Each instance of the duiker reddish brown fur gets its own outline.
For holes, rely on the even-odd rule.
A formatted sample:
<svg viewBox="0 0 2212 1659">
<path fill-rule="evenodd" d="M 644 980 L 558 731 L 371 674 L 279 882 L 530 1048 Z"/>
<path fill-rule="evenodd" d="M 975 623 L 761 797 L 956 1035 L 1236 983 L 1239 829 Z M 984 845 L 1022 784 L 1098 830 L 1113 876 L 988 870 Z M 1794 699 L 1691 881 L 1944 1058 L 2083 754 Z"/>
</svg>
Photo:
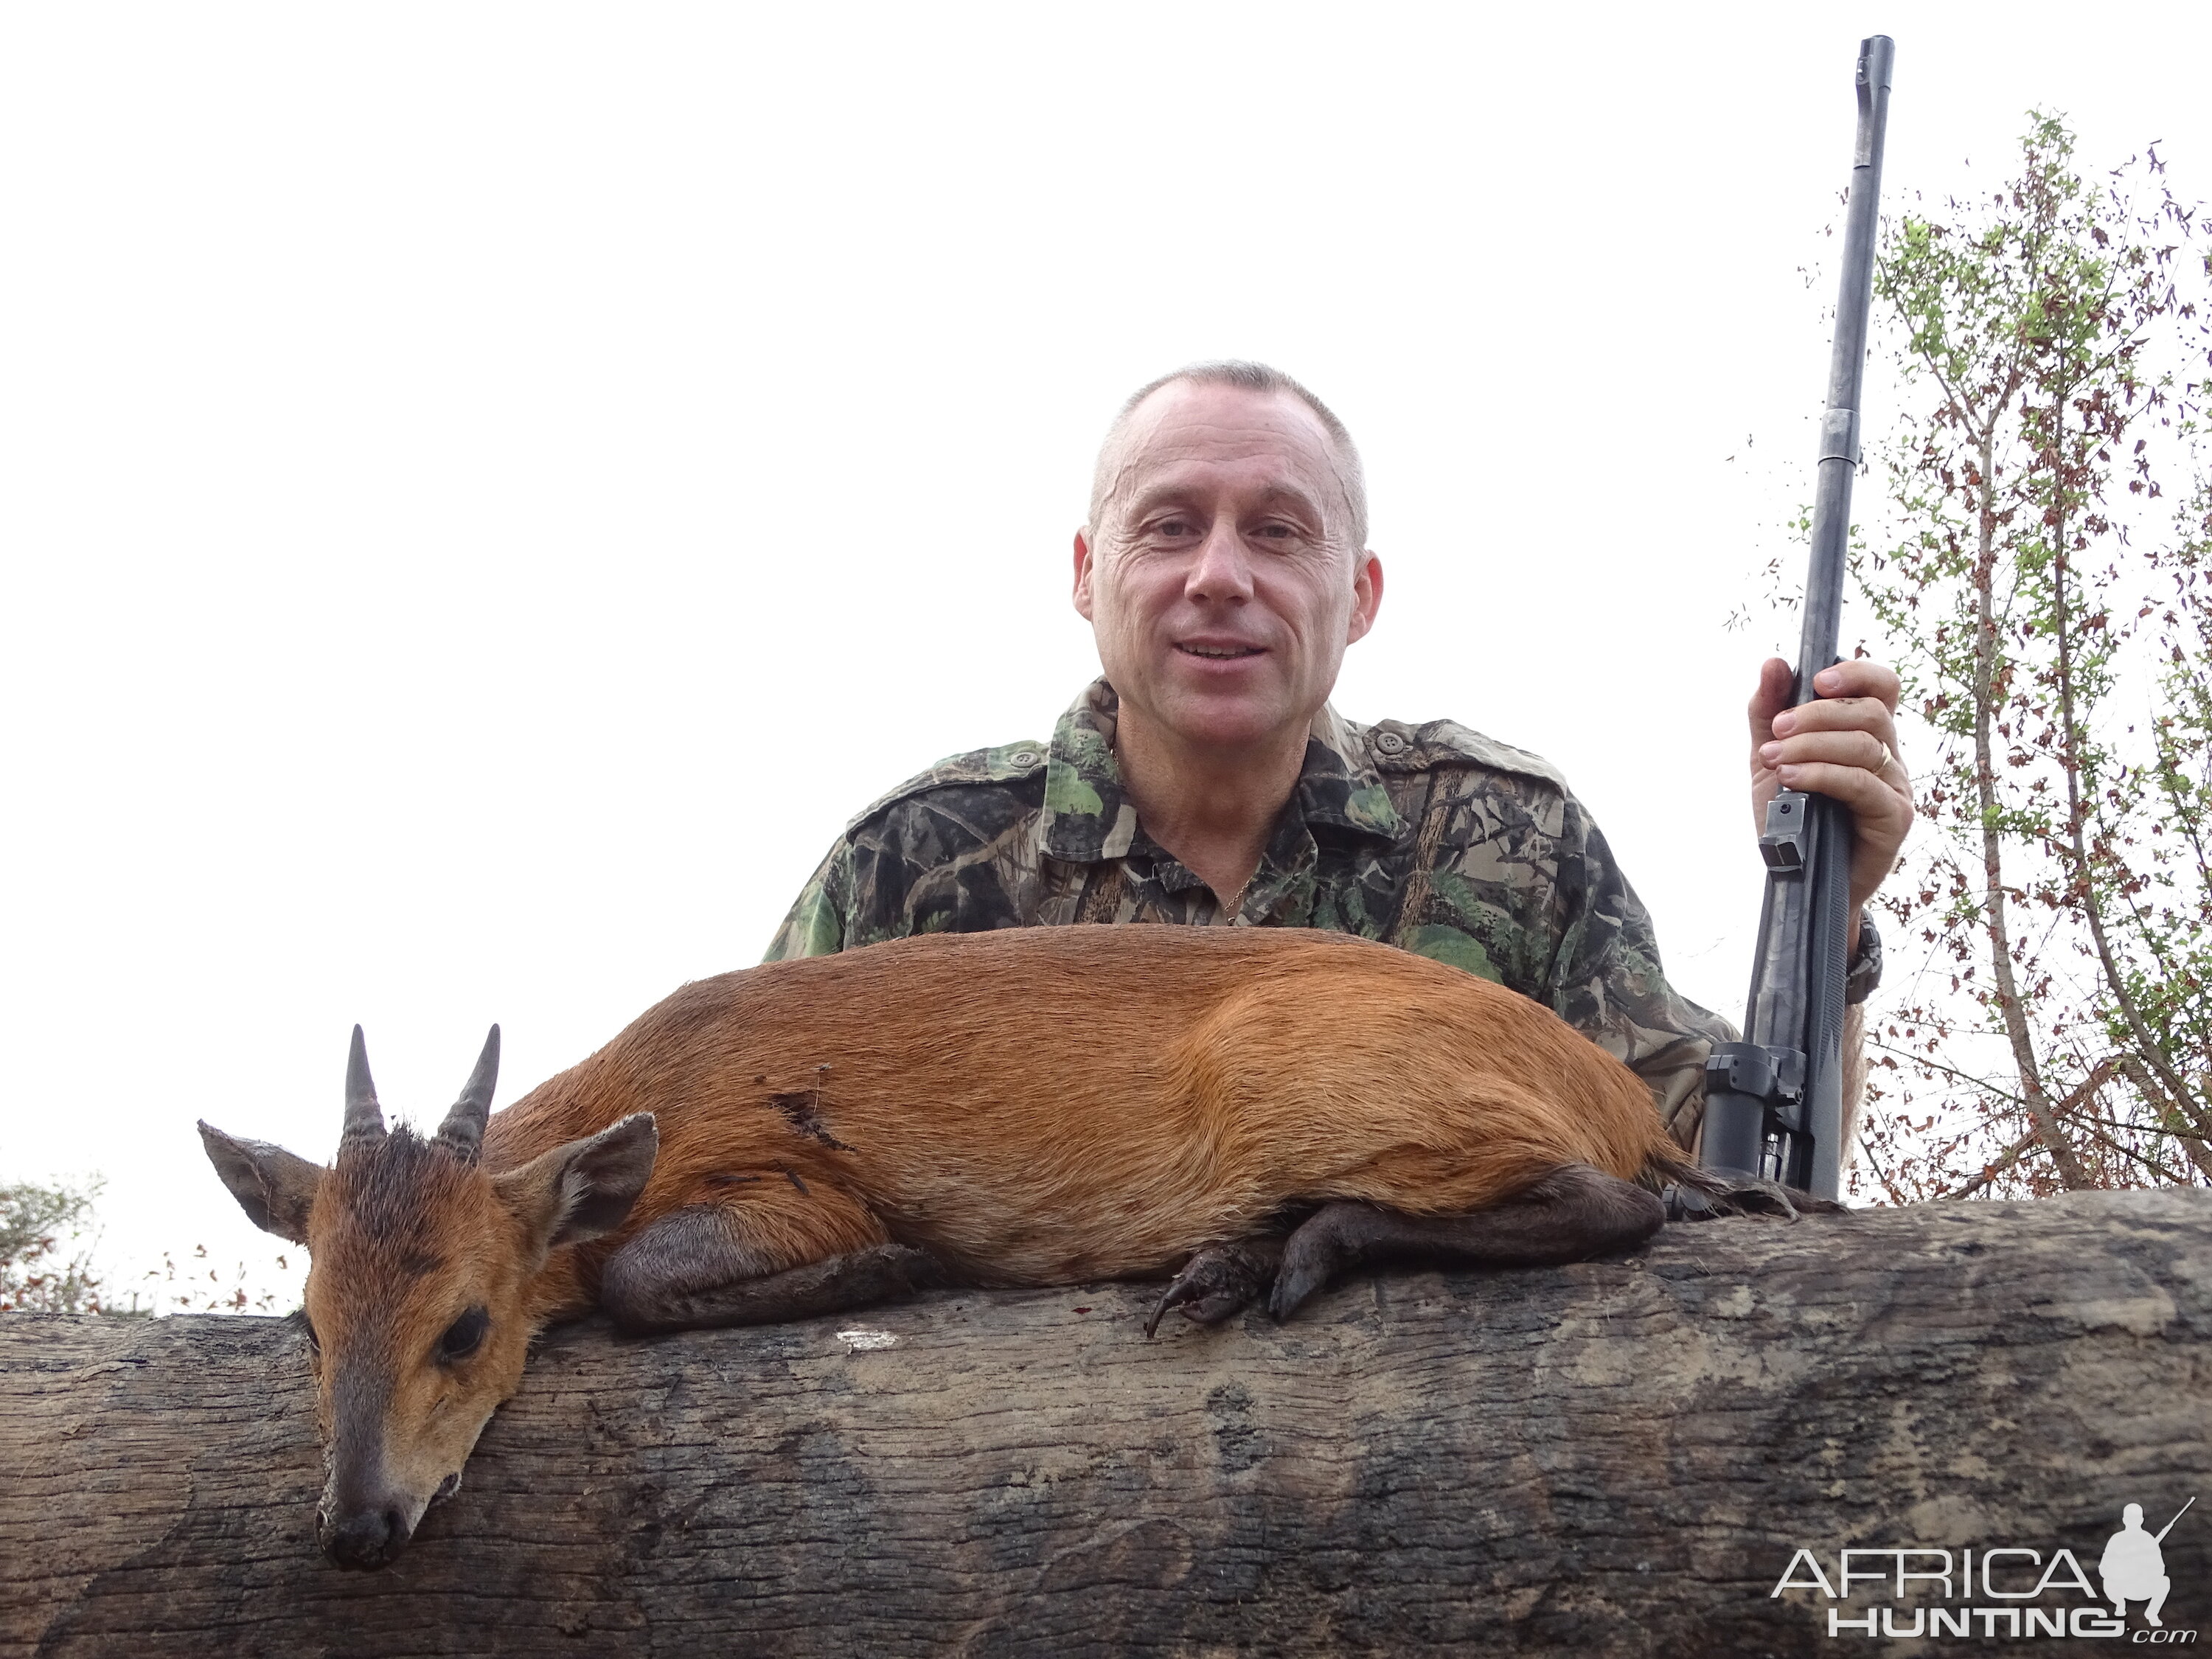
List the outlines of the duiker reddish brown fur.
<svg viewBox="0 0 2212 1659">
<path fill-rule="evenodd" d="M 319 1519 L 325 1547 L 345 1565 L 378 1566 L 403 1547 L 428 1503 L 449 1492 L 490 1412 L 517 1388 L 534 1332 L 601 1306 L 634 1331 L 787 1318 L 862 1305 L 931 1282 L 1030 1285 L 1179 1274 L 1161 1305 L 1213 1323 L 1267 1291 L 1282 1317 L 1341 1267 L 1398 1257 L 1558 1262 L 1641 1241 L 1664 1218 L 1654 1189 L 1671 1180 L 1714 1190 L 1668 1137 L 1638 1079 L 1545 1008 L 1453 968 L 1345 936 L 1279 930 L 1076 927 L 918 937 L 839 955 L 768 965 L 685 986 L 584 1061 L 487 1120 L 498 1032 L 435 1140 L 385 1131 L 356 1030 L 344 1137 L 331 1169 L 201 1126 L 217 1170 L 256 1223 L 310 1248 L 306 1298 L 331 1472 Z"/>
</svg>

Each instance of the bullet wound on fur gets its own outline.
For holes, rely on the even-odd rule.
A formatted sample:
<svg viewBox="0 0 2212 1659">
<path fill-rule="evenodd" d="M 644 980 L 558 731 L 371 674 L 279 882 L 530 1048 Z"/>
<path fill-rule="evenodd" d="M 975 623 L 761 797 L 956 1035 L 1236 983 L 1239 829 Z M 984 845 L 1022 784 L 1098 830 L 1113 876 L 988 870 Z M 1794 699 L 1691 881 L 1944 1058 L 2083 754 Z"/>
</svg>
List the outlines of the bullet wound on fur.
<svg viewBox="0 0 2212 1659">
<path fill-rule="evenodd" d="M 850 1152 L 854 1149 L 838 1139 L 829 1130 L 820 1110 L 821 1088 L 818 1082 L 808 1090 L 773 1094 L 769 1101 L 797 1133 L 835 1151 Z M 830 1068 L 825 1065 L 817 1068 L 817 1079 L 827 1073 Z"/>
</svg>

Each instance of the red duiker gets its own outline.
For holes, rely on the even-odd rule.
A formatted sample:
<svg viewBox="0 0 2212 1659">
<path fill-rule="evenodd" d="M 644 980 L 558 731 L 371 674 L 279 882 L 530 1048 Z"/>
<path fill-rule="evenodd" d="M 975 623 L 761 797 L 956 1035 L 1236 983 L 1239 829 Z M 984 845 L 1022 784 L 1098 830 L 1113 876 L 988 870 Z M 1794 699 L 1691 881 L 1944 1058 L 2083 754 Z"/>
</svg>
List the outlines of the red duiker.
<svg viewBox="0 0 2212 1659">
<path fill-rule="evenodd" d="M 830 957 L 775 963 L 683 987 L 593 1055 L 489 1119 L 499 1032 L 434 1139 L 385 1128 L 356 1029 L 338 1155 L 331 1168 L 200 1126 L 218 1173 L 255 1223 L 310 1249 L 306 1297 L 330 1467 L 319 1528 L 333 1559 L 369 1568 L 392 1559 L 433 1500 L 449 1492 L 492 1410 L 518 1386 L 535 1329 L 598 1307 L 633 1332 L 789 1319 L 860 1307 L 933 1283 L 1030 1285 L 1176 1275 L 1157 1310 L 1217 1324 L 1263 1294 L 1283 1318 L 1342 1267 L 1396 1260 L 1553 1264 L 1637 1244 L 1662 1224 L 1659 1187 L 1676 1182 L 1742 1208 L 1774 1202 L 1761 1188 L 1706 1177 L 1668 1138 L 1640 1080 L 1545 1007 L 1455 968 L 1346 936 L 1271 928 L 1072 927 L 916 937 Z"/>
</svg>

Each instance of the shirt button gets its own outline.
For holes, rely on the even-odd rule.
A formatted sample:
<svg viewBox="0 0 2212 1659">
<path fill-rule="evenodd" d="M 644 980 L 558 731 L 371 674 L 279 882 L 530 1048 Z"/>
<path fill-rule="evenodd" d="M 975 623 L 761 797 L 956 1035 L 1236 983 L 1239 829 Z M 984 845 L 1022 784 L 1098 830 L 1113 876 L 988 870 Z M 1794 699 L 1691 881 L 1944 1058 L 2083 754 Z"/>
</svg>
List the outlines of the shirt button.
<svg viewBox="0 0 2212 1659">
<path fill-rule="evenodd" d="M 1024 749 L 1013 751 L 1008 757 L 1008 763 L 1018 768 L 1026 768 L 1036 764 L 1041 757 L 1034 750 Z"/>
<path fill-rule="evenodd" d="M 1375 747 L 1384 755 L 1395 756 L 1404 751 L 1408 746 L 1407 739 L 1397 733 L 1386 731 L 1376 734 L 1374 740 Z"/>
</svg>

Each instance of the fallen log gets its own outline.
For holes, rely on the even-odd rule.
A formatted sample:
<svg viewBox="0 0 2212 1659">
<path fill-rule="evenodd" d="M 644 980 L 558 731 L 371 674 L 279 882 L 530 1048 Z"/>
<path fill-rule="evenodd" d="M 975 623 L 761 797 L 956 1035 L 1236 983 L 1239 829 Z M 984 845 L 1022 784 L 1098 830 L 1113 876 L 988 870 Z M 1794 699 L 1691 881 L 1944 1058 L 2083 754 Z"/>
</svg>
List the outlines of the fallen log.
<svg viewBox="0 0 2212 1659">
<path fill-rule="evenodd" d="M 1867 1582 L 1831 1601 L 1792 1561 L 1802 1548 L 1832 1582 L 1840 1548 L 1998 1549 L 2069 1550 L 2089 1576 L 2129 1502 L 2156 1528 L 2191 1493 L 2205 1499 L 2165 1540 L 2170 1630 L 2212 1626 L 2212 1193 L 2157 1192 L 1872 1211 L 1784 1224 L 1739 1219 L 1668 1229 L 1641 1255 L 1553 1270 L 1390 1276 L 1344 1285 L 1280 1328 L 1261 1316 L 1141 1339 L 1145 1286 L 930 1297 L 856 1317 L 633 1341 L 592 1323 L 553 1332 L 475 1454 L 461 1494 L 433 1513 L 396 1567 L 358 1575 L 326 1565 L 310 1539 L 320 1467 L 301 1336 L 284 1320 L 0 1317 L 0 1655 L 587 1655 L 1484 1651 L 1794 1654 L 1832 1650 L 1829 1620 L 1923 1607 L 2086 1607 L 2080 1589 L 2008 1601 L 2038 1571 L 2017 1556 L 1961 1594 Z"/>
</svg>

